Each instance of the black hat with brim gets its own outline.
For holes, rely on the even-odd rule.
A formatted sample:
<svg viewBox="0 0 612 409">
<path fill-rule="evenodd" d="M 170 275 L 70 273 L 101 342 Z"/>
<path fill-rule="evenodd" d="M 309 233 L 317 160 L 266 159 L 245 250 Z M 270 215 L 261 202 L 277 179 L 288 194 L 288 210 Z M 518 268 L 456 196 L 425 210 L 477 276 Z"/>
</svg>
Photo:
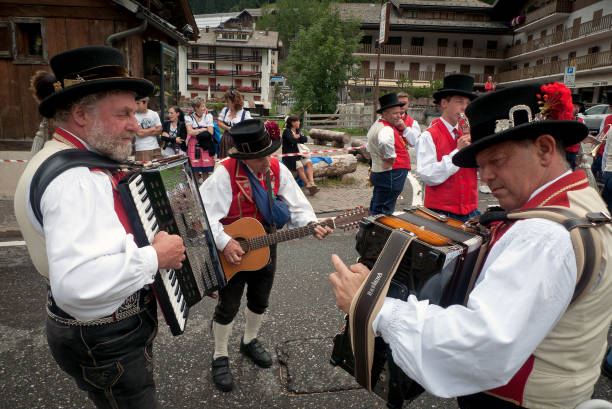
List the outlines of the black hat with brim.
<svg viewBox="0 0 612 409">
<path fill-rule="evenodd" d="M 404 105 L 404 103 L 399 101 L 398 98 L 397 93 L 392 93 L 381 96 L 379 99 L 380 108 L 376 111 L 379 115 L 380 114 L 385 110 L 393 107 L 400 106 Z"/>
<path fill-rule="evenodd" d="M 57 81 L 53 84 L 55 91 L 40 102 L 39 107 L 40 114 L 49 118 L 54 116 L 56 109 L 66 107 L 80 98 L 90 94 L 104 91 L 123 90 L 136 93 L 137 98 L 152 95 L 155 86 L 149 81 L 128 76 L 124 66 L 124 58 L 122 53 L 115 48 L 103 46 L 89 46 L 66 51 L 51 58 L 50 64 Z"/>
<path fill-rule="evenodd" d="M 454 96 L 461 96 L 466 97 L 472 100 L 476 99 L 478 95 L 472 92 L 473 88 L 474 80 L 472 76 L 464 74 L 453 74 L 445 77 L 443 83 L 443 87 L 433 94 L 434 103 L 438 104 L 442 98 Z"/>
<path fill-rule="evenodd" d="M 229 132 L 234 142 L 234 146 L 228 150 L 228 156 L 237 159 L 255 159 L 267 156 L 278 150 L 281 144 L 281 139 L 273 140 L 267 132 L 263 123 L 257 119 L 249 119 L 239 123 L 230 128 Z"/>
<path fill-rule="evenodd" d="M 453 157 L 452 161 L 457 166 L 467 168 L 477 167 L 476 156 L 481 151 L 499 143 L 516 140 L 535 139 L 541 135 L 550 134 L 564 146 L 569 146 L 578 143 L 588 135 L 588 128 L 580 122 L 573 120 L 546 119 L 540 116 L 540 99 L 537 95 L 544 95 L 541 89 L 541 84 L 529 84 L 508 88 L 483 95 L 468 105 L 465 113 L 470 123 L 471 144 L 457 152 Z M 572 110 L 568 107 L 570 115 Z"/>
</svg>

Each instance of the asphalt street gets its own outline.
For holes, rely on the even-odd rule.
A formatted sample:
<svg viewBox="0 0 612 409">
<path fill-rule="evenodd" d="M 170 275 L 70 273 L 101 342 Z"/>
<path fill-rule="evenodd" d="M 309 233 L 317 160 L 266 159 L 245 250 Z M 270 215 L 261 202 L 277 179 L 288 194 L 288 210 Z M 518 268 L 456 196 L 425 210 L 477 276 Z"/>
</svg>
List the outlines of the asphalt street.
<svg viewBox="0 0 612 409">
<path fill-rule="evenodd" d="M 260 369 L 239 353 L 239 344 L 244 325 L 243 310 L 237 317 L 230 340 L 230 358 L 236 386 L 232 393 L 221 393 L 212 384 L 210 365 L 213 346 L 209 325 L 216 300 L 207 297 L 191 310 L 185 334 L 172 337 L 164 321 L 160 322 L 159 332 L 154 349 L 158 394 L 162 407 L 191 409 L 210 408 L 385 408 L 383 401 L 361 389 L 344 371 L 329 364 L 333 337 L 343 325 L 343 315 L 336 307 L 328 276 L 332 269 L 330 261 L 331 253 L 339 254 L 348 264 L 356 259 L 354 231 L 338 231 L 321 242 L 311 237 L 279 244 L 278 270 L 269 308 L 260 331 L 260 338 L 272 353 L 274 362 L 271 369 Z M 93 409 L 86 397 L 58 367 L 49 353 L 44 330 L 46 285 L 31 264 L 26 248 L 13 238 L 0 235 L 0 321 L 0 409 L 60 409 Z M 405 408 L 457 408 L 455 401 L 424 394 Z M 594 398 L 612 400 L 612 381 L 602 376 L 596 386 Z M 0 209 L 4 223 L 12 224 L 12 216 L 3 215 L 11 207 L 2 205 Z"/>
</svg>

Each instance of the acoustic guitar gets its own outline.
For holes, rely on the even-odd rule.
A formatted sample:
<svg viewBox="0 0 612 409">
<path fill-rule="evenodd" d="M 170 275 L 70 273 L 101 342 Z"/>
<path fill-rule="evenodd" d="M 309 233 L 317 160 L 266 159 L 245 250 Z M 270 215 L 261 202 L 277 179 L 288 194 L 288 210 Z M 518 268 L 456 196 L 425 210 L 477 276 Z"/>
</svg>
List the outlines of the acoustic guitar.
<svg viewBox="0 0 612 409">
<path fill-rule="evenodd" d="M 231 224 L 224 226 L 224 231 L 239 243 L 245 253 L 239 265 L 235 265 L 228 262 L 222 252 L 218 251 L 225 276 L 228 281 L 239 271 L 255 271 L 264 267 L 268 262 L 270 258 L 269 246 L 277 243 L 309 236 L 313 234 L 316 226 L 328 226 L 335 230 L 341 228 L 345 230 L 356 227 L 361 219 L 369 215 L 368 208 L 359 207 L 345 212 L 341 215 L 329 220 L 293 229 L 281 230 L 267 235 L 264 228 L 258 220 L 248 217 L 242 218 Z"/>
</svg>

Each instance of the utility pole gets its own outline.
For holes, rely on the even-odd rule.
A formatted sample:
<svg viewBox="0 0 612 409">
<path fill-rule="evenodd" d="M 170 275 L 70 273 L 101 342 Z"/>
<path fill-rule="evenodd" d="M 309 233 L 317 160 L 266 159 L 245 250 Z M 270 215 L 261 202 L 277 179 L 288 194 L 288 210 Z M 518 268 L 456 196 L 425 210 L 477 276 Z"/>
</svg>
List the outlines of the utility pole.
<svg viewBox="0 0 612 409">
<path fill-rule="evenodd" d="M 375 88 L 373 103 L 373 114 L 372 121 L 374 122 L 376 119 L 376 107 L 378 102 L 379 94 L 379 84 L 380 68 L 381 48 L 383 44 L 387 41 L 390 11 L 391 7 L 390 3 L 383 0 L 381 0 L 381 9 L 379 31 L 379 37 L 376 43 L 378 44 L 377 55 L 377 60 L 375 76 L 374 82 Z"/>
</svg>

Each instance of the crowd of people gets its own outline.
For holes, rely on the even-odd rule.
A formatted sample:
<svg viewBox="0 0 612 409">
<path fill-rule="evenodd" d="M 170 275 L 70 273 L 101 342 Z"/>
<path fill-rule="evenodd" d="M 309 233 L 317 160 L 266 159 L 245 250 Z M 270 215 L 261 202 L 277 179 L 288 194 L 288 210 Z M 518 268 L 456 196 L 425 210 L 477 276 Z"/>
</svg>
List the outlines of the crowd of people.
<svg viewBox="0 0 612 409">
<path fill-rule="evenodd" d="M 555 206 L 578 213 L 581 226 L 592 225 L 603 244 L 601 254 L 587 253 L 587 261 L 601 266 L 595 280 L 575 298 L 581 272 L 568 226 L 540 218 L 501 221 L 490 226 L 493 240 L 465 304 L 443 308 L 411 295 L 406 301 L 386 297 L 371 327 L 392 349 L 394 360 L 402 371 L 436 396 L 457 397 L 460 408 L 573 408 L 590 398 L 604 358 L 612 308 L 612 225 L 610 219 L 612 188 L 612 148 L 602 151 L 603 197 L 590 184 L 582 170 L 573 171 L 565 149 L 585 140 L 589 129 L 579 121 L 568 89 L 559 84 L 528 84 L 475 95 L 471 75 L 448 75 L 433 97 L 442 114 L 424 132 L 408 113 L 409 95 L 391 93 L 379 98 L 379 117 L 367 132 L 367 149 L 371 153 L 372 215 L 392 213 L 411 166 L 408 146 L 416 147 L 416 171 L 425 185 L 425 207 L 462 221 L 477 218 L 478 173 L 505 211 Z M 157 331 L 157 309 L 151 286 L 159 269 L 180 269 L 185 261 L 183 237 L 160 231 L 148 246 L 138 247 L 117 186 L 125 171 L 111 164 L 128 160 L 134 141 L 137 162 L 180 154 L 188 156 L 200 184 L 199 188 L 217 250 L 229 265 L 240 266 L 250 250 L 227 232 L 231 225 L 247 218 L 258 220 L 267 234 L 283 228 L 311 227 L 313 236 L 322 240 L 333 231 L 319 220 L 292 173 L 293 169 L 312 195 L 317 191 L 310 161 L 300 155 L 281 161 L 271 156 L 276 152 L 299 153 L 304 139 L 298 116 L 289 116 L 282 137 L 245 111 L 243 98 L 235 89 L 225 93 L 226 106 L 215 119 L 202 98 L 191 100 L 193 112 L 186 114 L 177 106 L 169 107 L 165 123 L 147 106 L 154 84 L 128 75 L 122 53 L 112 47 L 92 46 L 62 52 L 49 60 L 52 72 L 38 71 L 31 82 L 42 116 L 56 120 L 54 137 L 30 160 L 17 186 L 14 211 L 36 269 L 48 279 L 46 334 L 51 353 L 61 369 L 70 375 L 98 408 L 158 408 L 152 362 L 152 347 Z M 235 387 L 227 344 L 246 289 L 245 323 L 239 351 L 261 368 L 272 367 L 274 360 L 259 335 L 276 273 L 277 247 L 272 244 L 264 267 L 236 273 L 220 291 L 212 319 L 213 350 L 210 355 L 211 380 L 220 391 L 229 392 Z M 347 313 L 369 270 L 359 263 L 348 267 L 334 254 L 330 277 L 336 305 Z M 57 158 L 75 151 L 93 154 L 67 168 L 55 166 Z M 611 375 L 612 359 L 608 348 L 603 373 Z M 602 123 L 602 133 L 612 127 L 612 114 Z"/>
</svg>

